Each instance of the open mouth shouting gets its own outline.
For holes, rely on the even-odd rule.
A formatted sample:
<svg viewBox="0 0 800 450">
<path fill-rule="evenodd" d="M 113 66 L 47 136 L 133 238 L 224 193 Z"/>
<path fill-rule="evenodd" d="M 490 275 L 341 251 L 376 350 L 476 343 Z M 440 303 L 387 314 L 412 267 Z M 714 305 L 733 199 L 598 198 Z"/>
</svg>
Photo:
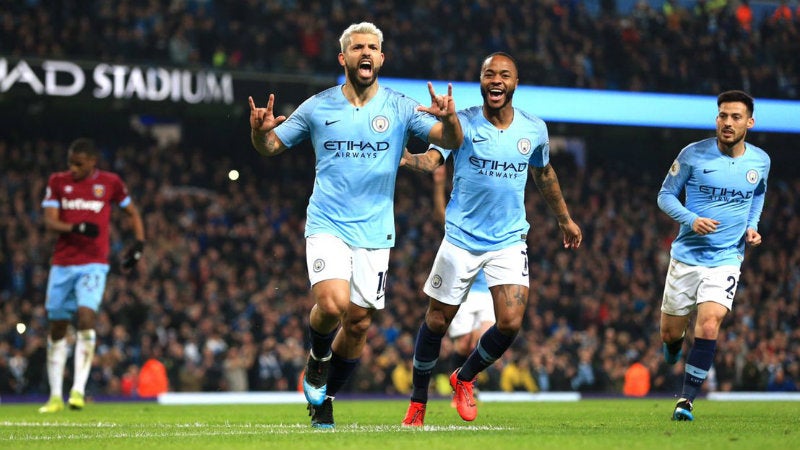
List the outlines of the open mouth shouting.
<svg viewBox="0 0 800 450">
<path fill-rule="evenodd" d="M 369 59 L 363 59 L 359 62 L 358 69 L 358 73 L 359 77 L 364 78 L 371 78 L 374 72 L 373 69 L 373 62 Z"/>
<path fill-rule="evenodd" d="M 487 92 L 489 101 L 494 102 L 500 102 L 504 99 L 505 93 L 503 89 L 496 87 L 492 87 L 494 88 L 489 88 Z"/>
</svg>

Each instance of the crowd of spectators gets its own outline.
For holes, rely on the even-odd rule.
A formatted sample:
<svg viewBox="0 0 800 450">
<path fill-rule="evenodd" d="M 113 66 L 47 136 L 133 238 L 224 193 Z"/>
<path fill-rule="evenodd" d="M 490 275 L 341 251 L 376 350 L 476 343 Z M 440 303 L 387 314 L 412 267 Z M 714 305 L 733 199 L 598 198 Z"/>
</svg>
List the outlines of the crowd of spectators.
<svg viewBox="0 0 800 450">
<path fill-rule="evenodd" d="M 797 98 L 798 17 L 753 21 L 748 29 L 738 20 L 740 3 L 716 1 L 689 10 L 669 1 L 659 10 L 644 2 L 625 17 L 606 9 L 592 17 L 579 1 L 363 1 L 197 1 L 4 2 L 0 15 L 0 54 L 217 67 L 226 69 L 338 75 L 338 35 L 350 22 L 373 20 L 386 32 L 384 75 L 455 80 L 473 78 L 482 55 L 504 48 L 519 58 L 526 84 L 712 94 L 725 87 L 745 88 L 762 97 Z M 301 148 L 268 161 L 236 161 L 242 176 L 233 183 L 226 174 L 242 150 L 223 153 L 197 142 L 159 144 L 148 136 L 97 133 L 105 152 L 104 167 L 122 174 L 145 220 L 148 238 L 144 259 L 135 274 L 122 276 L 116 262 L 130 235 L 121 222 L 112 233 L 112 269 L 98 323 L 97 348 L 88 395 L 136 395 L 137 372 L 149 358 L 165 364 L 172 391 L 244 391 L 295 390 L 306 357 L 308 312 L 312 306 L 305 263 L 304 216 L 313 176 L 312 151 Z M 654 198 L 667 167 L 582 165 L 563 155 L 553 155 L 566 198 L 585 234 L 580 251 L 563 252 L 558 227 L 535 191 L 526 199 L 533 227 L 529 237 L 531 288 L 525 326 L 512 349 L 478 382 L 482 389 L 622 393 L 627 368 L 641 363 L 651 375 L 651 391 L 669 394 L 679 391 L 684 366 L 665 366 L 659 353 L 658 310 L 675 224 L 657 208 Z M 748 254 L 734 308 L 723 326 L 717 359 L 707 390 L 796 390 L 800 381 L 800 255 L 793 251 L 800 243 L 800 179 L 772 177 L 760 230 L 766 242 Z M 67 139 L 0 136 L 0 317 L 0 394 L 47 394 L 44 293 L 54 238 L 43 230 L 40 204 L 49 173 L 65 169 Z M 425 176 L 400 170 L 396 195 L 397 243 L 391 257 L 386 309 L 373 324 L 361 365 L 345 391 L 391 394 L 410 390 L 410 366 L 414 337 L 427 303 L 421 290 L 443 232 L 431 219 L 430 182 Z M 446 379 L 450 345 L 445 342 L 437 374 Z"/>
<path fill-rule="evenodd" d="M 700 0 L 696 2 L 639 0 L 631 10 L 618 11 L 613 0 L 586 2 L 579 0 L 506 0 L 500 3 L 483 0 L 418 0 L 414 1 L 312 0 L 185 0 L 53 1 L 30 0 L 23 2 L 5 2 L 0 12 L 0 53 L 19 57 L 70 58 L 108 62 L 158 64 L 294 74 L 339 75 L 341 70 L 336 59 L 339 35 L 350 23 L 371 20 L 385 32 L 386 76 L 463 81 L 475 81 L 482 56 L 502 49 L 517 57 L 525 83 L 546 86 L 702 94 L 712 94 L 735 87 L 770 98 L 798 98 L 800 91 L 800 11 L 784 1 L 768 8 L 752 8 L 746 0 Z M 588 2 L 600 7 L 588 9 Z"/>
<path fill-rule="evenodd" d="M 130 237 L 122 221 L 112 234 L 112 269 L 98 323 L 97 350 L 88 390 L 90 395 L 134 395 L 137 370 L 151 357 L 165 363 L 172 391 L 235 391 L 294 390 L 305 360 L 307 316 L 312 305 L 305 266 L 303 230 L 306 199 L 310 193 L 313 162 L 311 149 L 300 149 L 246 168 L 235 183 L 226 177 L 231 157 L 199 148 L 161 147 L 152 140 L 130 136 L 121 144 L 105 145 L 104 167 L 121 173 L 145 218 L 148 240 L 144 258 L 137 272 L 124 277 L 116 269 L 119 254 Z M 675 393 L 682 379 L 682 365 L 666 366 L 660 354 L 659 306 L 674 224 L 654 203 L 664 168 L 577 166 L 563 153 L 554 157 L 566 196 L 585 235 L 582 249 L 570 253 L 561 249 L 559 229 L 540 198 L 532 192 L 526 201 L 533 227 L 529 236 L 531 287 L 525 326 L 512 349 L 479 382 L 483 389 L 621 393 L 626 368 L 639 361 L 652 374 L 652 392 Z M 714 390 L 797 389 L 800 378 L 800 310 L 800 256 L 793 250 L 800 242 L 800 180 L 770 179 L 770 188 L 760 230 L 766 242 L 747 256 L 734 309 L 723 326 L 715 372 L 707 388 Z M 42 228 L 40 203 L 49 172 L 64 169 L 66 143 L 46 140 L 11 142 L 0 139 L 0 190 L 9 194 L 0 198 L 0 244 L 2 248 L 0 296 L 0 393 L 46 394 L 45 364 L 46 328 L 44 292 L 54 238 Z M 429 178 L 401 169 L 396 197 L 397 243 L 391 257 L 386 309 L 373 324 L 361 366 L 346 390 L 390 394 L 408 391 L 414 337 L 427 303 L 421 289 L 443 233 L 432 217 Z M 450 345 L 444 344 L 439 372 L 445 378 Z"/>
</svg>

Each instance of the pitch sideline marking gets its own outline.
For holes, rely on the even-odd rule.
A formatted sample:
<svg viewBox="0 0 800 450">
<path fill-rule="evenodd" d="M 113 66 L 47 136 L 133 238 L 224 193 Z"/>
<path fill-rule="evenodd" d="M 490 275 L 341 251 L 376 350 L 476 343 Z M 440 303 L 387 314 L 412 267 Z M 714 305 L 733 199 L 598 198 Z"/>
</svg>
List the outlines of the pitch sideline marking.
<svg viewBox="0 0 800 450">
<path fill-rule="evenodd" d="M 163 428 L 174 428 L 175 432 L 162 431 L 158 432 L 148 431 L 115 432 L 110 434 L 93 436 L 94 439 L 111 439 L 135 437 L 141 438 L 188 437 L 217 436 L 240 436 L 266 434 L 294 434 L 323 433 L 327 431 L 313 429 L 306 424 L 243 424 L 239 425 L 223 424 L 193 423 L 159 425 Z M 446 432 L 483 431 L 510 431 L 513 427 L 503 427 L 487 425 L 446 425 L 442 426 L 432 425 L 427 425 L 422 428 L 407 429 L 399 425 L 364 425 L 354 424 L 342 426 L 327 432 L 346 433 L 375 433 L 391 431 L 406 430 L 410 432 Z M 101 428 L 112 429 L 126 426 L 110 422 L 103 422 L 92 424 L 49 422 L 22 422 L 0 421 L 0 427 L 24 427 L 39 428 L 43 427 L 60 428 Z M 45 441 L 87 439 L 87 435 L 70 433 L 51 436 L 40 436 L 23 433 L 17 433 L 5 438 L 0 438 L 0 441 L 12 442 L 19 441 Z M 202 429 L 206 431 L 188 431 L 192 429 Z M 130 425 L 133 428 L 145 426 Z"/>
</svg>

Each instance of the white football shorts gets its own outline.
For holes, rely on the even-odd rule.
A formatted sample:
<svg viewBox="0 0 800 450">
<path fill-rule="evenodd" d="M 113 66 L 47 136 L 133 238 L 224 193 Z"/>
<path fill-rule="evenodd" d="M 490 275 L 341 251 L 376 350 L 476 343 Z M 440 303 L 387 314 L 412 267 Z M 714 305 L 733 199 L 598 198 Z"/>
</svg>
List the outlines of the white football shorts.
<svg viewBox="0 0 800 450">
<path fill-rule="evenodd" d="M 697 304 L 710 301 L 720 304 L 731 310 L 740 275 L 740 266 L 728 265 L 715 267 L 691 266 L 671 258 L 670 265 L 666 278 L 662 302 L 661 311 L 667 314 L 678 316 L 686 316 L 696 308 Z"/>
<path fill-rule="evenodd" d="M 469 333 L 480 328 L 483 322 L 490 322 L 494 323 L 496 320 L 494 312 L 494 308 L 493 299 L 490 292 L 482 290 L 477 291 L 470 290 L 464 303 L 462 303 L 457 313 L 453 319 L 448 329 L 448 336 L 454 339 Z"/>
<path fill-rule="evenodd" d="M 385 304 L 385 292 L 390 248 L 374 249 L 368 249 L 351 246 L 338 237 L 328 234 L 317 234 L 306 237 L 306 251 L 307 267 L 311 286 L 321 281 L 332 279 L 342 279 L 350 282 L 350 301 L 359 306 L 370 309 L 383 309 Z"/>
<path fill-rule="evenodd" d="M 453 305 L 460 305 L 465 301 L 473 280 L 482 266 L 489 287 L 500 285 L 521 285 L 529 288 L 529 271 L 526 245 L 523 243 L 499 250 L 475 253 L 460 248 L 445 239 L 440 246 L 434 261 L 433 266 L 423 290 L 429 296 L 443 303 Z"/>
</svg>

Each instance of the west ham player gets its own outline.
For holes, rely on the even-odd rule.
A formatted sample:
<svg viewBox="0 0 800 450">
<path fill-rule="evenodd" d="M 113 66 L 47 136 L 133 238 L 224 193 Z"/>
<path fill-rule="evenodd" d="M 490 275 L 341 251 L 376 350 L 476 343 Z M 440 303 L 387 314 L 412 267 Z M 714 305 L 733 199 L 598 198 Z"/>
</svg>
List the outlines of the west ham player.
<svg viewBox="0 0 800 450">
<path fill-rule="evenodd" d="M 479 272 L 483 270 L 493 299 L 496 321 L 482 336 L 464 364 L 452 373 L 450 379 L 457 410 L 462 419 L 472 422 L 478 414 L 473 394 L 473 383 L 476 376 L 500 358 L 512 343 L 521 326 L 528 298 L 529 282 L 526 238 L 530 226 L 527 221 L 524 201 L 529 171 L 549 207 L 556 215 L 566 248 L 579 248 L 582 238 L 581 229 L 571 218 L 555 172 L 549 162 L 549 143 L 546 125 L 542 120 L 513 106 L 512 99 L 518 83 L 518 69 L 513 57 L 504 53 L 495 53 L 484 59 L 479 82 L 484 103 L 458 112 L 465 133 L 462 146 L 454 151 L 432 148 L 422 154 L 404 154 L 403 165 L 423 171 L 433 171 L 452 153 L 454 160 L 453 190 L 446 209 L 445 235 L 424 288 L 429 298 L 428 310 L 418 332 L 413 360 L 413 388 L 410 404 L 402 424 L 406 426 L 423 426 L 431 372 L 438 359 L 442 339 Z"/>
<path fill-rule="evenodd" d="M 670 265 L 666 278 L 661 310 L 661 334 L 665 359 L 671 365 L 681 359 L 685 333 L 691 313 L 696 310 L 693 344 L 686 360 L 684 382 L 681 395 L 673 411 L 672 420 L 689 421 L 694 420 L 693 403 L 713 363 L 720 325 L 733 304 L 746 245 L 759 246 L 763 240 L 757 230 L 764 203 L 771 161 L 765 151 L 745 141 L 747 131 L 754 126 L 754 102 L 751 96 L 741 91 L 725 91 L 717 98 L 716 137 L 693 143 L 683 149 L 671 166 L 658 194 L 657 203 L 663 211 L 680 224 L 678 236 L 672 243 Z M 679 198 L 685 193 L 685 205 Z"/>
<path fill-rule="evenodd" d="M 362 352 L 374 311 L 383 308 L 390 248 L 395 244 L 395 233 L 393 207 L 396 176 L 406 143 L 411 135 L 447 148 L 456 148 L 461 144 L 463 135 L 455 110 L 450 87 L 447 95 L 436 95 L 430 82 L 431 107 L 424 107 L 414 100 L 378 84 L 377 77 L 384 60 L 381 31 L 371 23 L 364 22 L 348 27 L 340 37 L 341 52 L 337 58 L 347 77 L 344 85 L 333 87 L 309 98 L 288 118 L 273 115 L 274 95 L 270 94 L 266 108 L 256 108 L 253 99 L 249 99 L 252 146 L 262 155 L 273 156 L 307 139 L 311 140 L 316 156 L 316 176 L 308 207 L 305 235 L 307 244 L 307 266 L 315 305 L 311 311 L 309 321 L 311 347 L 303 383 L 313 427 L 333 429 L 332 399 L 354 370 Z"/>
<path fill-rule="evenodd" d="M 55 413 L 64 409 L 63 392 L 63 375 L 68 353 L 66 335 L 68 326 L 77 314 L 77 332 L 74 356 L 74 379 L 68 402 L 71 409 L 82 409 L 85 404 L 85 387 L 90 371 L 95 348 L 95 329 L 96 317 L 104 292 L 109 265 L 109 226 L 112 204 L 118 204 L 131 220 L 135 241 L 126 253 L 122 265 L 124 270 L 131 270 L 141 257 L 145 238 L 144 226 L 139 212 L 130 199 L 126 187 L 118 175 L 95 168 L 99 155 L 93 141 L 82 137 L 74 141 L 68 149 L 68 171 L 55 173 L 50 176 L 42 206 L 44 210 L 44 224 L 48 230 L 59 233 L 56 243 L 47 285 L 46 303 L 49 325 L 47 356 L 47 367 L 50 390 L 50 400 L 38 410 L 43 413 Z"/>
</svg>

